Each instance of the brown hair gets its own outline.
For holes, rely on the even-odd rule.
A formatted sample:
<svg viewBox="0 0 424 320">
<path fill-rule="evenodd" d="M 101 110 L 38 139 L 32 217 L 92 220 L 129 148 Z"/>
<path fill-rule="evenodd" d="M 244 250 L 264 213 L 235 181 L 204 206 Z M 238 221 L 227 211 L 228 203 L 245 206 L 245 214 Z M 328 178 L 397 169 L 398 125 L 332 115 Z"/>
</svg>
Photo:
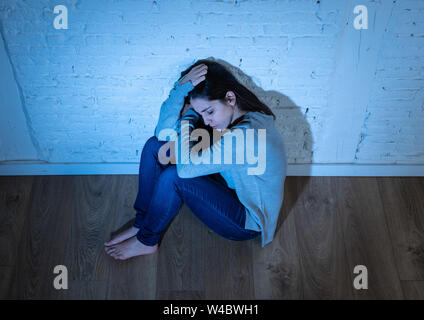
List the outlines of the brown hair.
<svg viewBox="0 0 424 320">
<path fill-rule="evenodd" d="M 229 91 L 233 91 L 236 97 L 237 105 L 240 110 L 248 112 L 259 112 L 273 116 L 274 120 L 277 118 L 268 106 L 261 102 L 258 97 L 243 85 L 221 64 L 217 62 L 204 59 L 198 61 L 181 73 L 180 79 L 183 77 L 194 67 L 201 64 L 205 64 L 208 68 L 205 80 L 196 85 L 186 98 L 184 104 L 188 104 L 190 98 L 195 98 L 199 97 L 209 100 L 219 100 L 224 103 L 226 94 Z M 183 107 L 179 115 L 179 119 L 181 119 Z"/>
</svg>

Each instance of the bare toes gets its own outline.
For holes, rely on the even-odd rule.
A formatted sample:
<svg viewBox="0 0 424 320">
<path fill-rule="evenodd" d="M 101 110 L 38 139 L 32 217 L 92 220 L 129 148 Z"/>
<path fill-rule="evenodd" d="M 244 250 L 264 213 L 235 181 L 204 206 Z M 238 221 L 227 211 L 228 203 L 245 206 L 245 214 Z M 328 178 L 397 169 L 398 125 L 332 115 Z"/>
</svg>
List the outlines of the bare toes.
<svg viewBox="0 0 424 320">
<path fill-rule="evenodd" d="M 116 248 L 112 248 L 107 252 L 111 255 L 114 254 L 116 250 Z"/>
<path fill-rule="evenodd" d="M 115 256 L 116 259 L 121 260 L 122 260 L 123 255 L 121 253 L 117 253 Z"/>
<path fill-rule="evenodd" d="M 115 250 L 115 247 L 110 247 L 105 249 L 108 251 L 106 252 L 110 253 Z"/>
</svg>

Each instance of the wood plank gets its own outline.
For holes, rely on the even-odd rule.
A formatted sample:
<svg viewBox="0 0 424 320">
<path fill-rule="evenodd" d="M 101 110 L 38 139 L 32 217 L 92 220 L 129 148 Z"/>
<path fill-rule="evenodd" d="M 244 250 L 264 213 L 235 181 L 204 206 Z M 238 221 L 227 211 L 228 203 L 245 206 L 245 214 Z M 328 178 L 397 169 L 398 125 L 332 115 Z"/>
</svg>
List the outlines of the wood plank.
<svg viewBox="0 0 424 320">
<path fill-rule="evenodd" d="M 232 250 L 231 245 L 226 239 L 216 234 L 209 228 L 205 227 L 205 235 L 206 237 L 204 249 L 206 253 L 205 258 L 206 259 L 204 268 L 205 276 L 205 299 L 223 299 L 227 300 L 232 298 L 234 295 L 233 283 L 231 268 Z"/>
<path fill-rule="evenodd" d="M 33 176 L 9 176 L 11 177 L 3 176 L 0 179 L 0 266 L 14 266 L 18 252 L 18 246 L 21 236 L 26 216 L 29 206 L 33 180 Z"/>
<path fill-rule="evenodd" d="M 0 266 L 0 298 L 2 300 L 7 300 L 14 299 L 18 298 L 16 296 L 17 292 L 13 288 L 13 267 L 7 266 Z"/>
<path fill-rule="evenodd" d="M 117 260 L 111 262 L 110 271 L 110 277 L 107 282 L 107 291 L 106 295 L 107 299 L 119 299 L 152 300 L 156 298 L 156 279 L 157 257 L 157 253 L 151 255 L 135 257 L 123 261 Z"/>
<path fill-rule="evenodd" d="M 281 213 L 280 226 L 273 241 L 264 248 L 260 247 L 260 238 L 241 242 L 224 239 L 210 230 L 184 205 L 166 232 L 157 254 L 118 261 L 104 253 L 103 243 L 110 239 L 110 233 L 131 225 L 135 216 L 132 206 L 137 192 L 138 176 L 62 176 L 0 177 L 0 270 L 2 277 L 0 284 L 0 298 L 11 299 L 256 299 L 423 299 L 423 281 L 399 281 L 421 279 L 423 267 L 421 258 L 424 178 L 288 177 L 285 192 L 285 203 Z M 353 268 L 360 264 L 368 267 L 369 289 L 358 291 L 353 288 Z M 60 264 L 68 267 L 69 290 L 56 290 L 53 286 L 53 267 Z"/>
<path fill-rule="evenodd" d="M 209 230 L 207 244 L 205 248 L 206 255 L 205 256 L 205 299 L 223 299 L 227 300 L 238 299 L 245 299 L 247 300 L 254 299 L 254 282 L 252 276 L 253 272 L 252 255 L 252 246 L 258 243 L 258 239 L 254 239 L 246 241 L 233 241 L 223 238 Z"/>
<path fill-rule="evenodd" d="M 294 177 L 287 177 L 285 183 L 284 199 L 275 236 L 273 241 L 262 248 L 260 242 L 252 246 L 253 254 L 253 274 L 255 293 L 255 299 L 299 299 L 303 297 L 300 265 L 298 247 L 294 217 L 296 213 L 296 204 L 299 197 L 307 183 L 307 179 L 301 179 Z"/>
<path fill-rule="evenodd" d="M 184 202 L 179 212 L 165 231 L 159 246 L 158 252 L 157 281 L 157 299 L 163 299 L 175 292 L 204 292 L 204 270 L 205 256 L 203 248 L 204 244 L 204 235 L 205 229 L 201 222 L 196 218 Z"/>
<path fill-rule="evenodd" d="M 204 295 L 203 291 L 188 291 L 190 290 L 174 291 L 166 290 L 164 291 L 159 291 L 158 296 L 163 300 L 200 300 L 204 299 Z"/>
<path fill-rule="evenodd" d="M 107 299 L 155 299 L 156 295 L 157 269 L 157 264 L 158 254 L 130 258 L 124 261 L 116 260 L 106 255 L 103 263 L 107 264 L 109 271 L 107 285 Z M 120 232 L 132 226 L 135 219 L 135 211 L 133 206 L 138 190 L 138 176 L 134 175 L 122 175 L 118 177 L 118 185 L 116 192 L 118 196 L 116 206 L 112 215 L 109 219 L 114 222 L 111 230 Z"/>
<path fill-rule="evenodd" d="M 332 180 L 325 177 L 298 177 L 299 181 L 303 179 L 309 179 L 309 182 L 304 189 L 300 197 L 294 213 L 295 226 L 299 253 L 303 295 L 303 299 L 350 299 L 352 296 L 351 284 L 347 267 L 347 260 L 342 239 L 341 222 L 337 213 L 336 204 L 337 197 L 333 192 Z"/>
<path fill-rule="evenodd" d="M 252 276 L 253 272 L 252 255 L 252 246 L 261 240 L 258 238 L 246 241 L 233 241 L 225 238 L 217 234 L 198 220 L 204 237 L 204 243 L 201 249 L 204 253 L 204 289 L 205 299 L 254 299 L 254 282 Z"/>
<path fill-rule="evenodd" d="M 341 222 L 340 229 L 342 233 L 335 241 L 344 241 L 347 259 L 341 262 L 347 266 L 352 282 L 345 284 L 354 291 L 354 299 L 402 299 L 403 295 L 397 271 L 390 238 L 383 210 L 383 202 L 387 199 L 379 195 L 377 179 L 373 177 L 333 177 L 333 182 L 334 201 L 337 201 L 338 212 Z M 357 290 L 353 288 L 353 280 L 357 275 L 352 272 L 357 265 L 365 265 L 368 271 L 368 290 Z"/>
<path fill-rule="evenodd" d="M 66 264 L 66 245 L 68 241 L 66 230 L 69 220 L 69 211 L 71 196 L 69 196 L 70 190 L 68 183 L 68 179 L 64 176 L 40 176 L 34 178 L 33 190 L 30 202 L 30 206 L 26 213 L 25 225 L 19 245 L 19 249 L 16 266 L 13 278 L 13 282 L 17 289 L 18 293 L 18 298 L 27 299 L 35 299 L 48 296 L 55 291 L 53 284 L 54 275 L 53 270 L 56 265 Z"/>
<path fill-rule="evenodd" d="M 410 300 L 424 300 L 424 281 L 401 281 L 405 299 Z"/>
<path fill-rule="evenodd" d="M 382 200 L 382 204 L 393 244 L 395 259 L 401 280 L 424 280 L 424 196 L 424 178 L 420 177 L 396 177 L 392 178 L 380 178 L 378 185 Z"/>
<path fill-rule="evenodd" d="M 48 294 L 43 296 L 42 299 L 51 300 L 106 300 L 107 285 L 107 281 L 94 281 L 74 280 L 70 279 L 68 285 L 68 289 L 59 289 L 51 290 Z"/>
<path fill-rule="evenodd" d="M 69 265 L 69 271 L 73 279 L 88 281 L 104 281 L 109 279 L 109 273 L 114 259 L 106 254 L 104 250 L 104 243 L 110 239 L 110 234 L 116 227 L 115 223 L 117 210 L 121 206 L 118 200 L 121 192 L 120 187 L 122 186 L 119 175 L 104 176 L 98 175 L 92 175 L 88 176 L 73 176 L 73 199 L 71 207 L 71 221 L 69 224 L 68 237 L 73 240 L 68 243 L 66 260 Z"/>
</svg>

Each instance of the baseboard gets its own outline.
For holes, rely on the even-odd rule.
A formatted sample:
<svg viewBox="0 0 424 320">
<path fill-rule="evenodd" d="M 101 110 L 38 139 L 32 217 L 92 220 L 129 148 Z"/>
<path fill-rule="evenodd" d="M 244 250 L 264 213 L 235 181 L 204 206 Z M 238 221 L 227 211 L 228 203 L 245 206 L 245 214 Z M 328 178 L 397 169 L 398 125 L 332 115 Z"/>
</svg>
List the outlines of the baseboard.
<svg viewBox="0 0 424 320">
<path fill-rule="evenodd" d="M 288 165 L 288 176 L 371 176 L 424 176 L 424 165 L 406 165 L 400 164 L 396 165 L 368 164 L 304 164 L 306 165 L 298 164 Z"/>
<path fill-rule="evenodd" d="M 134 175 L 139 173 L 139 163 L 75 163 L 71 164 L 31 163 L 7 163 L 0 164 L 0 176 L 44 175 L 112 175 L 119 174 L 123 175 L 130 174 Z M 384 165 L 376 164 L 372 165 L 358 164 L 289 164 L 287 176 L 424 176 L 424 165 L 405 165 L 401 164 L 397 165 Z"/>
</svg>

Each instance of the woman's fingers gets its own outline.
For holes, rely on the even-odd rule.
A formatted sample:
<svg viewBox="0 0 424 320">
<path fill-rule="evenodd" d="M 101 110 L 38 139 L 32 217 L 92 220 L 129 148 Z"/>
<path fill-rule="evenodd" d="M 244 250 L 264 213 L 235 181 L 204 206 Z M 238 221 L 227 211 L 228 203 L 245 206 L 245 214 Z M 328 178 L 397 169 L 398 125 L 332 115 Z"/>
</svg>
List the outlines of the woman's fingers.
<svg viewBox="0 0 424 320">
<path fill-rule="evenodd" d="M 205 76 L 207 73 L 207 67 L 206 65 L 202 65 L 202 67 L 196 70 L 193 75 L 192 80 L 193 85 L 196 85 L 202 81 L 205 80 Z"/>
<path fill-rule="evenodd" d="M 206 77 L 205 76 L 201 76 L 197 78 L 192 80 L 192 84 L 195 86 L 201 82 L 205 80 Z"/>
<path fill-rule="evenodd" d="M 201 80 L 202 76 L 204 81 L 206 73 L 207 72 L 203 73 L 197 75 L 192 78 L 192 80 L 200 82 L 201 81 L 200 78 Z"/>
<path fill-rule="evenodd" d="M 197 75 L 198 74 L 205 72 L 207 72 L 207 66 L 205 65 L 201 65 L 197 66 L 191 70 L 192 73 Z"/>
<path fill-rule="evenodd" d="M 205 68 L 203 68 L 196 72 L 197 75 L 205 75 L 207 72 L 207 67 Z"/>
<path fill-rule="evenodd" d="M 201 64 L 191 69 L 194 71 L 195 70 L 199 70 L 205 68 L 206 68 L 208 67 L 204 64 Z"/>
<path fill-rule="evenodd" d="M 194 86 L 195 86 L 202 81 L 205 80 L 205 76 L 207 72 L 208 67 L 204 64 L 202 64 L 192 68 L 189 73 L 184 76 L 181 80 L 179 84 L 181 85 L 189 81 L 191 81 Z"/>
</svg>

